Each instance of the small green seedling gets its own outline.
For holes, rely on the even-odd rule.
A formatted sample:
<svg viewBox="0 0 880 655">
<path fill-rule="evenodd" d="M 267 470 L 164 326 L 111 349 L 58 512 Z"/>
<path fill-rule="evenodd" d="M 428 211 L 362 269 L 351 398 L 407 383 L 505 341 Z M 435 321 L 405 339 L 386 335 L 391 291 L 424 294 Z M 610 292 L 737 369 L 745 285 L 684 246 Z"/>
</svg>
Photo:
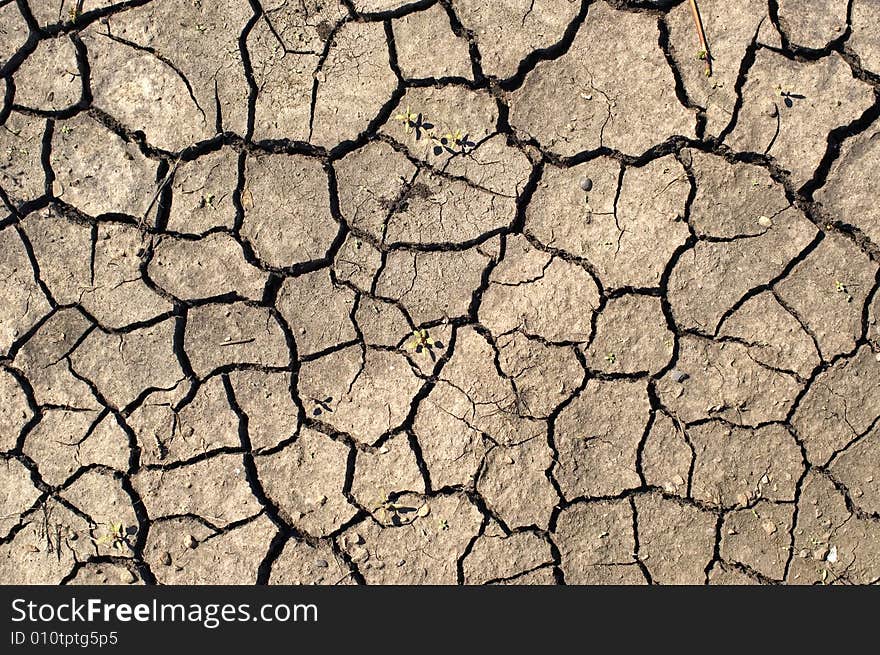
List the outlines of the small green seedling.
<svg viewBox="0 0 880 655">
<path fill-rule="evenodd" d="M 440 155 L 444 151 L 451 154 L 464 153 L 468 152 L 475 147 L 475 143 L 471 141 L 468 134 L 464 134 L 459 128 L 456 131 L 447 133 L 439 137 L 433 137 L 434 145 L 433 151 L 435 155 Z"/>
<path fill-rule="evenodd" d="M 422 113 L 415 113 L 407 106 L 406 112 L 395 116 L 395 120 L 399 121 L 403 124 L 407 135 L 414 135 L 414 140 L 419 141 L 424 134 L 430 135 L 431 130 L 433 130 L 434 125 L 426 121 Z"/>
<path fill-rule="evenodd" d="M 835 288 L 837 292 L 845 295 L 848 303 L 852 302 L 853 298 L 849 291 L 848 286 L 843 282 L 838 279 L 835 283 Z"/>
<path fill-rule="evenodd" d="M 128 545 L 127 536 L 137 531 L 134 527 L 126 528 L 122 522 L 111 522 L 107 531 L 96 539 L 91 539 L 95 544 L 101 546 L 111 546 L 114 550 L 123 551 Z"/>
<path fill-rule="evenodd" d="M 449 529 L 449 525 L 447 520 L 445 519 L 439 519 L 438 522 L 438 528 L 442 531 L 448 530 Z"/>
<path fill-rule="evenodd" d="M 419 353 L 425 348 L 431 348 L 434 344 L 434 340 L 425 329 L 418 329 L 413 332 L 412 338 L 406 347 Z"/>
<path fill-rule="evenodd" d="M 612 352 L 609 352 L 605 357 L 605 361 L 612 365 L 616 363 L 616 354 Z"/>
<path fill-rule="evenodd" d="M 433 348 L 443 348 L 443 343 L 434 339 L 426 329 L 417 329 L 412 334 L 412 336 L 406 346 L 407 349 L 419 354 L 424 351 L 429 353 L 433 360 L 434 355 Z"/>
<path fill-rule="evenodd" d="M 475 143 L 471 141 L 468 134 L 459 129 L 441 135 L 434 131 L 435 125 L 427 120 L 422 112 L 415 113 L 408 105 L 405 112 L 395 115 L 394 119 L 402 123 L 407 135 L 413 135 L 416 142 L 427 136 L 433 144 L 432 151 L 434 155 L 441 155 L 444 151 L 450 154 L 457 154 L 466 153 L 476 147 Z"/>
</svg>

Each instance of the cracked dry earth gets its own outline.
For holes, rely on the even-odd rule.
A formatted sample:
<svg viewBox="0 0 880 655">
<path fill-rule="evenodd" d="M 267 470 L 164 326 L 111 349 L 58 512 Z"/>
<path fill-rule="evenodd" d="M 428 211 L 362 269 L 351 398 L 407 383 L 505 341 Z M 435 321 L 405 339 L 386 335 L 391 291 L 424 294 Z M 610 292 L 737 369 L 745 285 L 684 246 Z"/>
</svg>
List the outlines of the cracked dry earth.
<svg viewBox="0 0 880 655">
<path fill-rule="evenodd" d="M 880 2 L 876 0 L 699 0 L 714 66 L 707 78 L 686 2 L 537 0 L 221 0 L 0 0 L 0 198 L 0 583 L 550 584 L 554 583 L 869 584 L 880 581 Z"/>
</svg>

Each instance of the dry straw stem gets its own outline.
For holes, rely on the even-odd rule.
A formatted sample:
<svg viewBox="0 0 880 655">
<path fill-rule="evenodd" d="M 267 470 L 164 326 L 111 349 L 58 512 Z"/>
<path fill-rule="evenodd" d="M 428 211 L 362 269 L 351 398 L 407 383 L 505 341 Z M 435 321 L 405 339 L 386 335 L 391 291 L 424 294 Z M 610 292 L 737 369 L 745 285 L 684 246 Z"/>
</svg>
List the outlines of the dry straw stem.
<svg viewBox="0 0 880 655">
<path fill-rule="evenodd" d="M 712 73 L 711 56 L 705 34 L 699 10 L 697 5 L 696 0 L 689 0 L 690 5 L 694 21 L 696 26 L 702 54 L 705 56 L 705 73 L 708 78 Z"/>
</svg>

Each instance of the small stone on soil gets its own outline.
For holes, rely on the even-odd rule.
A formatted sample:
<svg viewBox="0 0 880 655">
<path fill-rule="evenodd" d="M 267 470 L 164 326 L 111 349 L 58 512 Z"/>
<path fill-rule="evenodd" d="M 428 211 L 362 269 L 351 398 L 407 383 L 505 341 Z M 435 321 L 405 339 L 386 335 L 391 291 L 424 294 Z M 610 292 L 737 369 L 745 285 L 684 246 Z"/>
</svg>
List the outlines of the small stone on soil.
<svg viewBox="0 0 880 655">
<path fill-rule="evenodd" d="M 677 369 L 673 369 L 670 373 L 671 378 L 676 382 L 681 383 L 688 379 L 689 375 Z"/>
<path fill-rule="evenodd" d="M 118 574 L 119 580 L 122 584 L 131 584 L 136 582 L 137 578 L 131 571 L 126 568 L 120 569 Z"/>
</svg>

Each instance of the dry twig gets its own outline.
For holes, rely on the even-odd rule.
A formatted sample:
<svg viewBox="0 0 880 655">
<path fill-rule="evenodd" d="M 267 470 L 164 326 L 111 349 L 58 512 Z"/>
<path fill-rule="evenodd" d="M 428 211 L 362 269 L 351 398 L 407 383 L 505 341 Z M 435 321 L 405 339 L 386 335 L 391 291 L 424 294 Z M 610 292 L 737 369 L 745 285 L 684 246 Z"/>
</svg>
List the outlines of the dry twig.
<svg viewBox="0 0 880 655">
<path fill-rule="evenodd" d="M 705 73 L 708 78 L 712 73 L 711 55 L 705 35 L 699 10 L 697 6 L 696 0 L 689 0 L 690 5 L 694 21 L 696 26 L 701 49 L 701 56 L 705 62 Z"/>
</svg>

